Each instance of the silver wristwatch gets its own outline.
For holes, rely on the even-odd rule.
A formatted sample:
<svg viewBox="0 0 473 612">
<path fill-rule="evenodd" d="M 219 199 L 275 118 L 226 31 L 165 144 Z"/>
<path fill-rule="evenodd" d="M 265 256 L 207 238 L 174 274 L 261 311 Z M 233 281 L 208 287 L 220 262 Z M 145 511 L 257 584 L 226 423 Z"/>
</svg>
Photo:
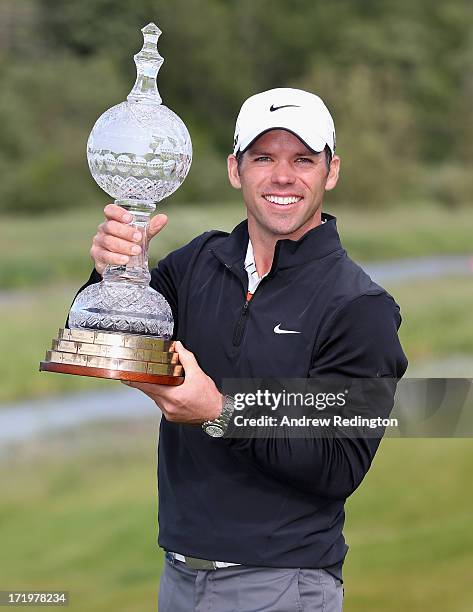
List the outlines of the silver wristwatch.
<svg viewBox="0 0 473 612">
<path fill-rule="evenodd" d="M 225 394 L 224 398 L 222 411 L 219 417 L 213 420 L 208 420 L 202 423 L 203 430 L 211 437 L 222 437 L 226 432 L 234 411 L 234 397 Z"/>
</svg>

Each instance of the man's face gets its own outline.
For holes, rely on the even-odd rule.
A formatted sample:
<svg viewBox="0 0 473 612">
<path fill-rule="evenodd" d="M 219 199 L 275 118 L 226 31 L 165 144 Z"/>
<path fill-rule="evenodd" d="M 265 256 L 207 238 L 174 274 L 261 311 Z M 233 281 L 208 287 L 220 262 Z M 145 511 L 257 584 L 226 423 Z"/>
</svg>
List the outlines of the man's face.
<svg viewBox="0 0 473 612">
<path fill-rule="evenodd" d="M 325 191 L 334 188 L 338 180 L 339 158 L 334 155 L 328 172 L 324 152 L 312 153 L 298 138 L 288 131 L 275 129 L 260 136 L 244 154 L 239 171 L 235 155 L 228 156 L 228 169 L 230 182 L 234 188 L 241 189 L 247 209 L 249 227 L 253 235 L 264 239 L 284 237 L 297 240 L 309 230 L 321 223 L 321 207 Z"/>
</svg>

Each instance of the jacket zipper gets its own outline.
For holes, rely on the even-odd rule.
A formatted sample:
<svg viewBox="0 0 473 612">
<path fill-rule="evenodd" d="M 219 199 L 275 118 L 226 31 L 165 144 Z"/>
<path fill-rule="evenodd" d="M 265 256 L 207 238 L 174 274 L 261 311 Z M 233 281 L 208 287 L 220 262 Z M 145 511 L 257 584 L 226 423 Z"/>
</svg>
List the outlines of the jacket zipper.
<svg viewBox="0 0 473 612">
<path fill-rule="evenodd" d="M 241 311 L 240 316 L 234 330 L 232 344 L 236 347 L 240 345 L 242 340 L 247 321 L 250 301 L 246 299 Z M 217 255 L 213 249 L 209 251 L 230 271 L 239 278 L 239 276 L 235 272 L 230 265 L 225 262 Z M 273 265 L 268 275 L 262 279 L 251 299 L 254 301 L 257 291 L 260 290 L 261 286 L 271 275 L 274 265 L 274 259 L 273 261 Z M 276 251 L 275 253 L 275 260 L 276 258 Z"/>
<path fill-rule="evenodd" d="M 238 321 L 235 327 L 233 337 L 233 346 L 239 346 L 241 343 L 246 325 L 248 318 L 249 308 L 250 304 L 250 300 L 246 300 L 244 304 Z M 260 282 L 256 290 L 251 299 L 251 302 L 254 302 L 256 296 L 261 290 L 262 285 L 266 282 L 269 276 L 265 276 Z"/>
<path fill-rule="evenodd" d="M 233 337 L 233 346 L 239 346 L 241 342 L 246 324 L 246 318 L 248 313 L 249 305 L 248 299 L 243 306 L 239 319 L 235 327 Z"/>
</svg>

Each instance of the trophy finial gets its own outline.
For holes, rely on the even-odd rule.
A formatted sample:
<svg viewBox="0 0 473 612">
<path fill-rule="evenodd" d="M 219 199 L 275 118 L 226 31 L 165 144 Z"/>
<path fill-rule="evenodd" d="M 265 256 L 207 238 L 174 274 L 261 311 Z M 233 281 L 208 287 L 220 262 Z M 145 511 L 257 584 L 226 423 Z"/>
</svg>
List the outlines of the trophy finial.
<svg viewBox="0 0 473 612">
<path fill-rule="evenodd" d="M 148 34 L 155 35 L 158 39 L 162 32 L 157 25 L 152 22 L 143 27 L 142 30 L 141 30 L 144 36 Z"/>
<path fill-rule="evenodd" d="M 142 30 L 144 41 L 143 46 L 140 52 L 134 55 L 134 59 L 137 70 L 137 77 L 133 88 L 127 97 L 127 101 L 147 101 L 161 104 L 162 100 L 157 87 L 157 74 L 163 62 L 164 61 L 157 48 L 158 39 L 162 32 L 154 23 L 148 23 Z"/>
</svg>

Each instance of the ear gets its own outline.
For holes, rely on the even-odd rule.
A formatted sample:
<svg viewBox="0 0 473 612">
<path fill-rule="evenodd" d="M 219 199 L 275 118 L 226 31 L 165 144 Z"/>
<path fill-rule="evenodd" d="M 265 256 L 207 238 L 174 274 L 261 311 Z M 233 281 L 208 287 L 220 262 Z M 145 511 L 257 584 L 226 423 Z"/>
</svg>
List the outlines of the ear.
<svg viewBox="0 0 473 612">
<path fill-rule="evenodd" d="M 328 191 L 334 189 L 338 181 L 339 174 L 340 168 L 340 156 L 334 155 L 331 161 L 330 166 L 329 172 L 324 190 Z"/>
<path fill-rule="evenodd" d="M 238 169 L 238 163 L 235 155 L 230 154 L 227 159 L 228 175 L 230 183 L 235 189 L 241 189 L 241 183 L 239 174 Z"/>
</svg>

